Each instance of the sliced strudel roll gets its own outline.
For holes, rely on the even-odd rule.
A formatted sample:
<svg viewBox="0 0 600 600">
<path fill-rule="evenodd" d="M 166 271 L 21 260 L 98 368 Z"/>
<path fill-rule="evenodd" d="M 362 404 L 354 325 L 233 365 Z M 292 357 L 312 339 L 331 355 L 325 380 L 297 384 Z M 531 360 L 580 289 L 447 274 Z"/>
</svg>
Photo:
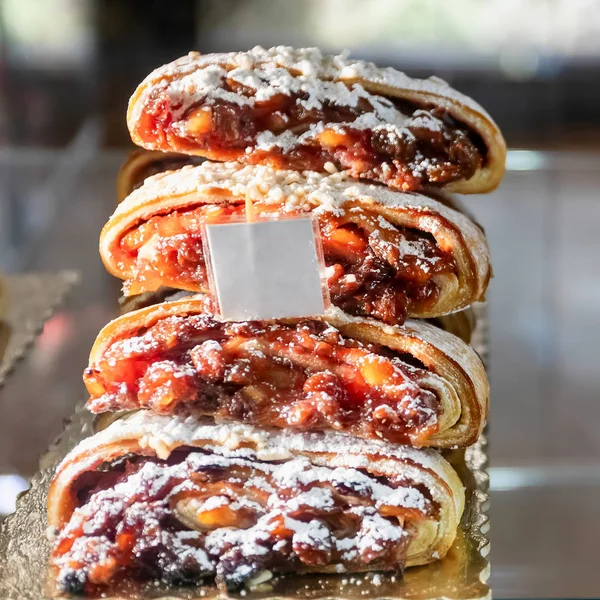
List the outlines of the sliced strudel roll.
<svg viewBox="0 0 600 600">
<path fill-rule="evenodd" d="M 130 153 L 121 167 L 117 176 L 117 203 L 121 202 L 134 190 L 141 186 L 145 179 L 155 174 L 177 169 L 187 165 L 201 164 L 204 159 L 200 157 L 186 155 L 170 152 L 154 151 L 150 151 L 142 149 L 138 149 L 131 152 Z"/>
<path fill-rule="evenodd" d="M 159 579 L 177 584 L 194 584 L 213 579 L 230 590 L 269 579 L 272 573 L 341 573 L 379 570 L 400 571 L 406 566 L 426 564 L 444 556 L 454 540 L 464 504 L 464 490 L 456 473 L 438 453 L 376 442 L 355 441 L 344 435 L 269 431 L 245 425 L 218 425 L 180 418 L 156 416 L 141 412 L 117 421 L 103 431 L 81 442 L 59 465 L 49 490 L 48 513 L 53 541 L 51 560 L 59 590 L 74 593 L 101 591 L 104 585 L 117 583 L 121 579 Z"/>
<path fill-rule="evenodd" d="M 342 174 L 328 176 L 233 163 L 207 163 L 153 176 L 121 203 L 101 233 L 100 253 L 109 272 L 125 280 L 124 292 L 129 295 L 155 290 L 162 286 L 194 291 L 208 291 L 201 226 L 233 218 L 244 218 L 246 197 L 251 198 L 256 219 L 314 215 L 319 223 L 331 301 L 348 313 L 373 317 L 390 324 L 401 324 L 408 316 L 422 318 L 434 317 L 458 310 L 482 298 L 487 287 L 491 273 L 489 250 L 482 230 L 466 216 L 431 198 L 417 193 L 392 191 L 384 187 L 356 182 Z"/>
<path fill-rule="evenodd" d="M 411 320 L 403 327 L 383 326 L 374 320 L 347 316 L 336 308 L 322 318 L 270 321 L 222 322 L 213 315 L 206 297 L 198 296 L 152 306 L 128 313 L 109 323 L 98 335 L 83 377 L 90 395 L 88 408 L 95 413 L 149 408 L 154 413 L 212 416 L 219 422 L 238 421 L 254 425 L 305 430 L 335 430 L 368 439 L 380 439 L 419 446 L 453 447 L 472 444 L 481 432 L 487 412 L 488 386 L 485 370 L 477 354 L 460 339 L 429 324 Z"/>
<path fill-rule="evenodd" d="M 217 161 L 238 160 L 252 164 L 266 164 L 279 168 L 320 171 L 344 170 L 356 178 L 377 181 L 399 190 L 412 190 L 432 186 L 462 193 L 481 193 L 494 190 L 504 174 L 506 150 L 505 143 L 495 123 L 482 107 L 438 78 L 413 79 L 391 68 L 380 68 L 373 64 L 341 56 L 325 56 L 317 48 L 299 49 L 278 47 L 267 50 L 257 47 L 247 52 L 200 55 L 194 52 L 154 71 L 140 85 L 131 98 L 128 111 L 128 125 L 134 143 L 150 149 L 196 154 Z"/>
</svg>

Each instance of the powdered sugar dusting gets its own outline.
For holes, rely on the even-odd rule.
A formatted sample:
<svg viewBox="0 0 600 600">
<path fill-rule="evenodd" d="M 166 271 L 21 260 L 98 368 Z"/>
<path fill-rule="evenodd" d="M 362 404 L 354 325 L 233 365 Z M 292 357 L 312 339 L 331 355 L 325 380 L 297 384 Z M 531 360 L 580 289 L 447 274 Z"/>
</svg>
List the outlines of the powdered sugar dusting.
<svg viewBox="0 0 600 600">
<path fill-rule="evenodd" d="M 160 450 L 162 458 L 166 458 L 172 449 L 181 446 L 194 446 L 199 442 L 208 449 L 223 456 L 235 456 L 254 457 L 258 460 L 273 460 L 274 453 L 281 461 L 297 456 L 307 456 L 312 464 L 353 469 L 373 468 L 375 456 L 385 460 L 376 466 L 385 475 L 396 476 L 405 470 L 413 475 L 411 464 L 436 471 L 444 461 L 437 453 L 431 450 L 413 448 L 380 441 L 359 439 L 336 432 L 302 433 L 302 432 L 262 429 L 243 424 L 215 424 L 208 421 L 199 421 L 193 417 L 163 416 L 152 414 L 147 411 L 140 411 L 113 423 L 95 436 L 83 440 L 64 460 L 58 468 L 58 472 L 65 470 L 64 476 L 70 479 L 86 468 L 85 454 L 96 448 L 126 440 L 136 439 L 141 448 Z M 286 477 L 285 464 L 279 476 Z M 297 473 L 288 471 L 288 477 L 295 477 Z M 324 459 L 318 458 L 321 454 L 330 458 Z"/>
<path fill-rule="evenodd" d="M 279 66 L 275 60 L 264 61 L 252 59 L 251 64 L 229 68 L 215 64 L 196 69 L 171 80 L 164 80 L 161 84 L 170 100 L 170 105 L 177 107 L 172 113 L 175 121 L 187 112 L 189 108 L 201 102 L 209 105 L 218 100 L 252 107 L 258 106 L 276 96 L 298 96 L 297 105 L 306 110 L 321 110 L 328 105 L 358 109 L 361 101 L 372 110 L 351 121 L 354 129 L 376 129 L 383 127 L 400 131 L 408 119 L 388 98 L 368 92 L 360 83 L 351 84 L 320 78 L 312 68 L 308 73 L 293 73 L 286 67 Z M 319 124 L 314 124 L 306 132 L 299 136 L 288 130 L 280 136 L 264 133 L 258 141 L 258 149 L 267 149 L 276 145 L 288 151 L 296 145 L 311 139 L 323 129 Z M 184 121 L 174 122 L 174 127 L 184 135 L 187 125 Z M 236 85 L 237 91 L 228 91 L 231 84 Z M 342 121 L 338 126 L 344 126 Z"/>
<path fill-rule="evenodd" d="M 442 122 L 424 110 L 417 110 L 413 115 L 405 114 L 388 98 L 384 95 L 367 91 L 365 82 L 338 81 L 335 74 L 317 76 L 315 68 L 309 68 L 307 74 L 292 67 L 280 66 L 276 59 L 263 61 L 257 55 L 254 59 L 241 61 L 242 66 L 218 64 L 201 65 L 201 60 L 197 68 L 173 78 L 164 78 L 157 85 L 167 97 L 172 119 L 171 127 L 180 136 L 185 138 L 191 126 L 190 134 L 194 135 L 194 124 L 185 119 L 191 107 L 208 106 L 217 102 L 229 102 L 250 108 L 259 107 L 273 98 L 292 97 L 299 111 L 319 111 L 319 115 L 329 106 L 347 108 L 346 120 L 337 120 L 333 123 L 319 120 L 308 124 L 305 130 L 297 133 L 292 128 L 276 135 L 268 130 L 260 132 L 254 146 L 248 146 L 246 152 L 251 153 L 257 150 L 270 150 L 275 147 L 287 154 L 297 146 L 311 145 L 325 129 L 343 133 L 347 126 L 354 130 L 368 130 L 384 142 L 386 138 L 393 145 L 399 139 L 414 140 L 413 129 L 426 130 L 443 134 L 445 130 Z M 417 168 L 423 174 L 427 165 L 423 164 Z"/>
<path fill-rule="evenodd" d="M 400 566 L 410 534 L 404 529 L 404 512 L 390 513 L 393 508 L 417 510 L 421 519 L 435 518 L 435 506 L 420 490 L 399 479 L 381 480 L 351 468 L 315 466 L 305 457 L 293 458 L 282 464 L 265 463 L 253 458 L 193 452 L 177 463 L 146 462 L 115 484 L 95 492 L 74 513 L 55 541 L 54 564 L 60 568 L 58 582 L 67 582 L 71 576 L 86 577 L 100 565 L 109 567 L 122 558 L 124 550 L 119 543 L 119 532 L 126 529 L 132 544 L 131 557 L 140 557 L 148 547 L 158 550 L 155 567 L 167 578 L 191 563 L 200 576 L 217 575 L 232 583 L 240 583 L 270 567 L 275 552 L 291 564 L 313 564 L 315 554 L 321 557 L 318 564 L 368 565 L 377 559 L 386 559 L 389 566 Z M 178 519 L 188 530 L 173 530 L 164 526 L 166 518 Z M 333 523 L 341 510 L 349 512 L 340 533 Z M 214 493 L 215 473 L 219 473 L 217 486 L 221 486 L 221 495 L 206 495 Z M 60 549 L 73 537 L 77 540 L 66 553 Z M 260 483 L 254 490 L 249 482 Z M 233 514 L 242 522 L 230 519 Z M 239 479 L 250 474 L 250 480 Z M 385 518 L 379 511 L 385 507 Z"/>
<path fill-rule="evenodd" d="M 452 108 L 453 102 L 465 105 L 490 120 L 489 115 L 474 101 L 453 89 L 436 76 L 426 79 L 414 79 L 392 68 L 381 68 L 373 63 L 350 58 L 348 52 L 337 55 L 325 55 L 317 48 L 296 48 L 279 46 L 268 49 L 258 46 L 248 51 L 202 55 L 195 52 L 157 69 L 144 80 L 142 86 L 171 79 L 180 97 L 183 93 L 186 98 L 193 98 L 196 93 L 216 93 L 216 81 L 225 72 L 241 84 L 258 91 L 261 99 L 267 98 L 273 93 L 271 89 L 286 90 L 300 90 L 308 94 L 305 106 L 310 107 L 322 100 L 321 94 L 326 92 L 337 101 L 349 105 L 374 85 L 385 88 L 429 94 Z M 383 97 L 383 106 L 375 107 L 383 116 L 389 108 Z M 315 82 L 320 80 L 328 86 L 315 90 Z M 208 75 L 196 75 L 204 70 L 209 70 Z M 344 82 L 342 89 L 337 82 Z M 297 76 L 291 77 L 290 72 Z"/>
</svg>

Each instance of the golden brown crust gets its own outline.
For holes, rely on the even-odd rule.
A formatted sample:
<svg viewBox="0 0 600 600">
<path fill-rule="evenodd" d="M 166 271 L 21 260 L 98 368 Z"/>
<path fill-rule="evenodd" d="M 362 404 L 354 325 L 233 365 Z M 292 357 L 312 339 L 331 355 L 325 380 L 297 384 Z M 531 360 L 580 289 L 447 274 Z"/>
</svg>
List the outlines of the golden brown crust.
<svg viewBox="0 0 600 600">
<path fill-rule="evenodd" d="M 374 475 L 403 476 L 426 488 L 439 508 L 438 517 L 433 521 L 421 521 L 413 523 L 416 533 L 408 549 L 407 566 L 426 564 L 444 556 L 452 544 L 464 507 L 464 489 L 455 471 L 439 454 L 429 450 L 421 450 L 378 442 L 353 441 L 346 436 L 334 433 L 308 434 L 262 430 L 245 425 L 215 425 L 211 423 L 198 423 L 177 418 L 155 416 L 140 412 L 116 422 L 101 432 L 79 444 L 58 467 L 49 490 L 48 501 L 48 517 L 50 526 L 60 529 L 67 523 L 76 506 L 75 485 L 80 475 L 95 470 L 99 465 L 130 453 L 167 458 L 172 451 L 180 446 L 193 447 L 210 446 L 212 451 L 226 453 L 242 447 L 255 451 L 258 460 L 283 460 L 297 456 L 307 456 L 312 464 L 319 466 L 361 468 Z M 328 572 L 317 567 L 316 572 Z"/>
<path fill-rule="evenodd" d="M 266 50 L 258 47 L 246 52 L 213 54 L 203 55 L 193 52 L 152 72 L 138 87 L 130 100 L 127 119 L 133 141 L 138 145 L 153 149 L 155 145 L 145 143 L 138 134 L 137 128 L 143 106 L 155 87 L 179 80 L 193 73 L 217 66 L 229 70 L 239 68 L 250 71 L 261 68 L 283 68 L 296 75 L 305 75 L 325 81 L 342 82 L 349 86 L 360 85 L 368 92 L 412 102 L 424 107 L 438 107 L 444 109 L 458 121 L 476 132 L 482 139 L 486 149 L 485 163 L 470 179 L 461 179 L 442 186 L 447 191 L 461 193 L 485 193 L 494 190 L 502 179 L 505 170 L 506 144 L 498 127 L 486 111 L 471 99 L 455 90 L 438 78 L 433 77 L 424 80 L 414 79 L 392 68 L 380 68 L 372 63 L 351 59 L 345 56 L 325 56 L 316 48 L 300 49 L 277 47 Z M 214 159 L 220 159 L 209 151 L 198 150 L 198 154 Z"/>
<path fill-rule="evenodd" d="M 335 308 L 321 318 L 340 330 L 343 335 L 365 341 L 380 344 L 400 352 L 406 352 L 424 364 L 433 377 L 427 383 L 437 395 L 442 407 L 438 433 L 427 440 L 427 445 L 443 448 L 471 445 L 477 440 L 484 426 L 488 408 L 489 386 L 483 364 L 472 348 L 456 337 L 422 321 L 410 320 L 402 327 L 381 325 L 376 320 L 349 316 Z M 150 327 L 161 319 L 176 315 L 183 316 L 205 313 L 207 309 L 207 298 L 200 295 L 145 308 L 125 314 L 109 323 L 99 334 L 90 353 L 89 366 L 99 362 L 107 348 L 117 340 L 129 338 L 142 328 Z"/>
</svg>

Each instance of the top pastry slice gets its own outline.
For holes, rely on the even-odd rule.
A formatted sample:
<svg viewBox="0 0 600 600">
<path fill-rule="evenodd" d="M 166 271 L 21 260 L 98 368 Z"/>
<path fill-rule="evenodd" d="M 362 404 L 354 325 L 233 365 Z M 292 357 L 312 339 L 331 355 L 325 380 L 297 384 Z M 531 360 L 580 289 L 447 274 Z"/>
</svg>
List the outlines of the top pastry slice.
<svg viewBox="0 0 600 600">
<path fill-rule="evenodd" d="M 391 68 L 380 68 L 371 63 L 350 59 L 346 55 L 326 56 L 317 49 L 270 48 L 257 47 L 247 52 L 202 55 L 194 52 L 154 71 L 138 87 L 130 101 L 127 120 L 133 142 L 148 149 L 179 152 L 206 157 L 218 161 L 234 160 L 296 170 L 329 171 L 344 170 L 354 177 L 383 183 L 394 189 L 411 190 L 434 187 L 461 193 L 482 193 L 492 191 L 502 178 L 505 166 L 506 146 L 499 129 L 484 109 L 437 78 L 413 79 Z"/>
</svg>

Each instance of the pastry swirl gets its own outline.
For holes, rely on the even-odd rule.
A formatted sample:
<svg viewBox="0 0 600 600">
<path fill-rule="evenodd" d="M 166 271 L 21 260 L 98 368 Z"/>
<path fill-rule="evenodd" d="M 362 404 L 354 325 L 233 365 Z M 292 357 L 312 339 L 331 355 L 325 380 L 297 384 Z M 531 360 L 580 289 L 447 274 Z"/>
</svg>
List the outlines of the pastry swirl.
<svg viewBox="0 0 600 600">
<path fill-rule="evenodd" d="M 483 365 L 474 351 L 458 338 L 422 321 L 410 321 L 403 327 L 384 326 L 371 319 L 349 317 L 336 308 L 321 318 L 244 322 L 221 322 L 213 315 L 207 297 L 196 296 L 132 311 L 111 322 L 101 331 L 93 347 L 84 380 L 90 395 L 87 407 L 94 413 L 145 408 L 156 413 L 212 416 L 219 422 L 245 422 L 253 425 L 308 430 L 334 430 L 368 439 L 383 439 L 397 443 L 442 447 L 465 446 L 474 443 L 481 431 L 487 414 L 488 384 Z"/>
<path fill-rule="evenodd" d="M 383 187 L 356 182 L 343 174 L 324 176 L 319 174 L 277 170 L 267 167 L 205 162 L 201 165 L 153 176 L 121 203 L 100 234 L 100 252 L 106 268 L 114 275 L 125 280 L 124 290 L 127 295 L 153 291 L 162 286 L 198 292 L 208 288 L 200 226 L 235 217 L 244 218 L 246 197 L 251 197 L 256 218 L 314 215 L 319 224 L 331 298 L 333 303 L 349 313 L 373 317 L 390 324 L 401 324 L 407 317 L 428 318 L 456 311 L 483 298 L 491 273 L 489 250 L 482 230 L 463 214 L 427 196 L 415 193 L 395 192 Z"/>
<path fill-rule="evenodd" d="M 277 432 L 241 425 L 223 425 L 138 413 L 111 424 L 107 429 L 81 442 L 59 465 L 48 493 L 48 517 L 55 534 L 51 558 L 61 592 L 95 592 L 123 577 L 159 578 L 175 583 L 199 583 L 216 576 L 219 584 L 231 590 L 269 576 L 270 572 L 331 573 L 383 570 L 401 571 L 404 566 L 423 565 L 444 556 L 453 542 L 464 505 L 464 488 L 450 465 L 435 452 L 394 446 L 381 442 L 354 441 L 340 434 Z"/>
<path fill-rule="evenodd" d="M 277 168 L 320 171 L 335 169 L 348 171 L 355 178 L 377 181 L 399 190 L 411 190 L 434 186 L 461 193 L 482 193 L 495 189 L 504 173 L 506 149 L 504 140 L 492 119 L 476 102 L 454 90 L 439 78 L 413 79 L 398 71 L 346 57 L 323 55 L 317 48 L 297 49 L 281 46 L 266 50 L 258 47 L 246 52 L 201 55 L 194 52 L 154 71 L 141 83 L 130 100 L 127 120 L 132 139 L 137 144 L 149 149 L 195 154 L 219 161 L 238 160 L 252 164 L 267 164 Z"/>
</svg>

